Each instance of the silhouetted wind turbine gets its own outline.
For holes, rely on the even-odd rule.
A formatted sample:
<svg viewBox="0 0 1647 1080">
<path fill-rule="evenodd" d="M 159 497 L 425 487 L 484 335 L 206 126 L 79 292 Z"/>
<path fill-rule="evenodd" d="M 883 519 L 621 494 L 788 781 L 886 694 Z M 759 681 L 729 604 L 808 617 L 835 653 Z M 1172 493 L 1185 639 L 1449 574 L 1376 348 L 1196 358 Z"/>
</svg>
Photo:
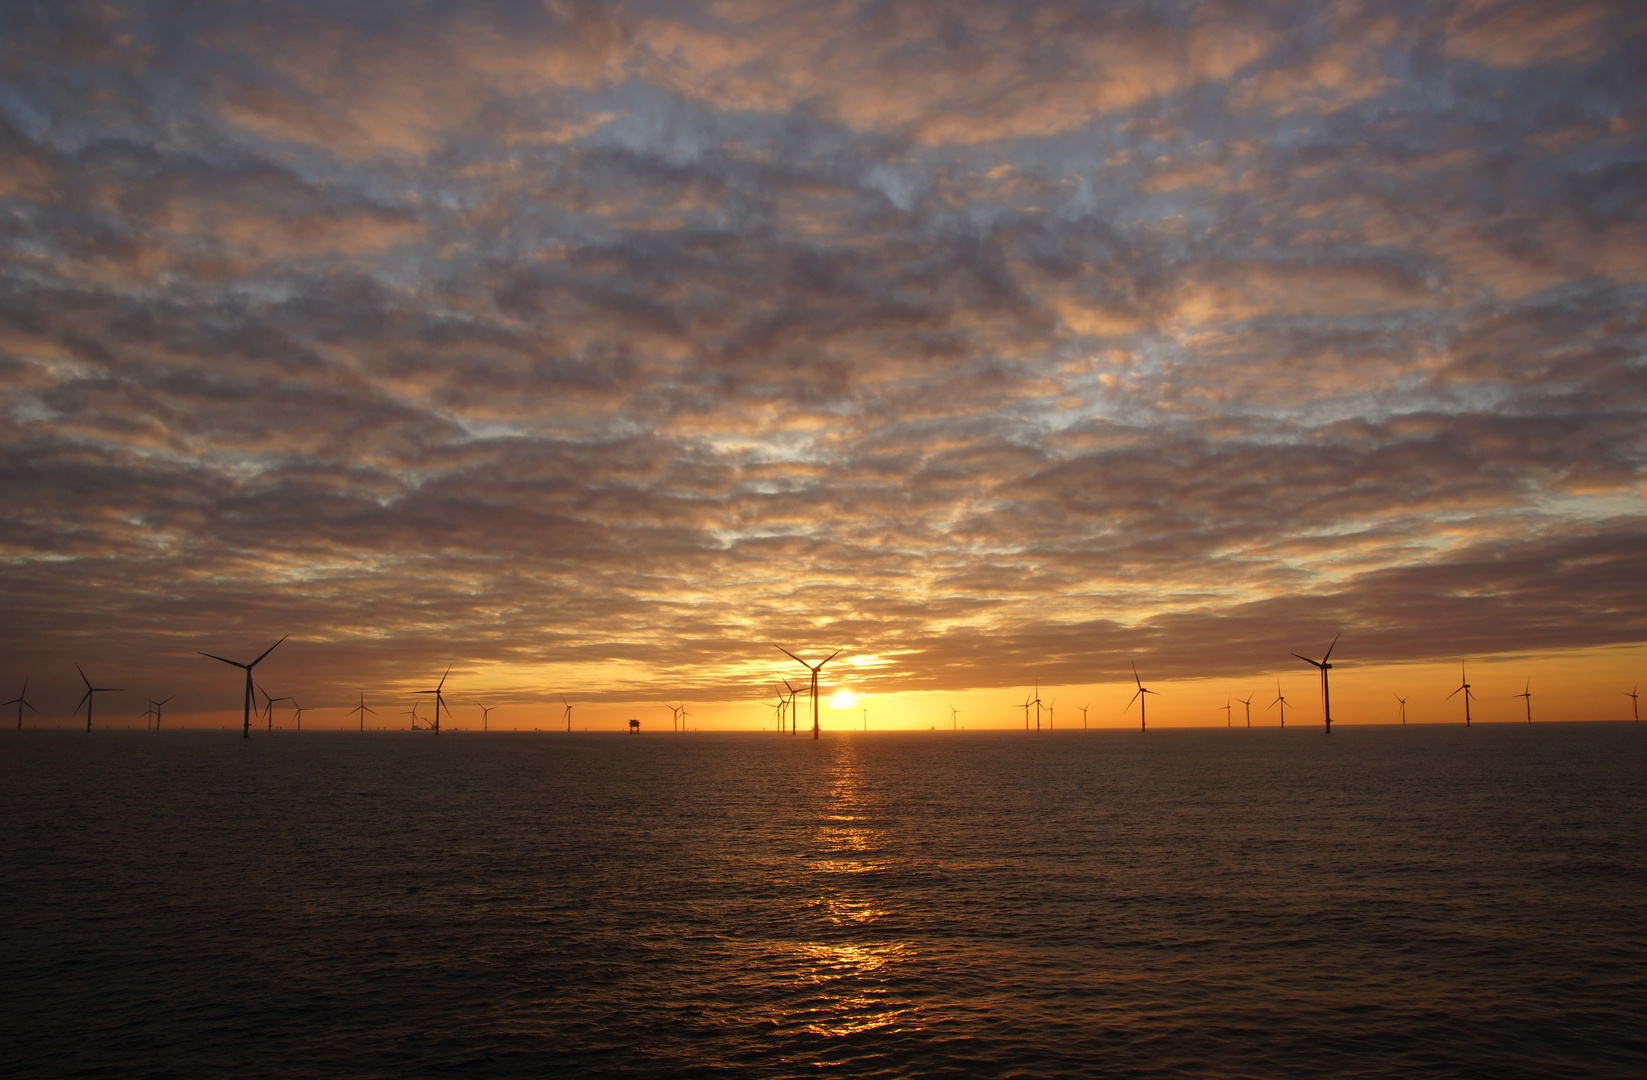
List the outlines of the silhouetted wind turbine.
<svg viewBox="0 0 1647 1080">
<path fill-rule="evenodd" d="M 1329 696 L 1328 673 L 1332 666 L 1328 661 L 1337 641 L 1342 636 L 1340 632 L 1334 639 L 1322 661 L 1317 661 L 1293 652 L 1294 656 L 1314 666 L 1320 670 L 1325 726 L 1325 733 L 1331 735 L 1330 700 Z"/>
<path fill-rule="evenodd" d="M 797 726 L 796 721 L 797 712 L 796 703 L 800 690 L 794 687 L 785 680 L 780 680 L 788 691 L 789 696 L 788 709 L 790 720 L 790 733 L 795 734 Z"/>
<path fill-rule="evenodd" d="M 1032 703 L 1030 696 L 1026 695 L 1026 700 L 1022 705 L 1013 707 L 1018 707 L 1024 709 L 1024 720 L 1026 733 L 1029 729 L 1029 713 Z"/>
<path fill-rule="evenodd" d="M 268 695 L 266 689 L 258 688 L 258 692 L 262 693 L 265 699 L 264 714 L 266 719 L 267 731 L 272 732 L 272 706 L 275 702 L 283 700 L 294 700 L 291 696 L 272 697 Z"/>
<path fill-rule="evenodd" d="M 1036 731 L 1041 731 L 1041 713 L 1043 704 L 1039 696 L 1038 680 L 1036 681 L 1033 702 L 1035 706 L 1036 724 Z"/>
<path fill-rule="evenodd" d="M 363 688 L 360 692 L 360 702 L 356 710 L 350 710 L 348 714 L 354 714 L 358 713 L 360 717 L 360 731 L 364 731 L 364 716 L 369 713 L 375 715 L 375 710 L 370 709 L 364 705 Z"/>
<path fill-rule="evenodd" d="M 1512 695 L 1512 697 L 1519 697 L 1525 699 L 1526 717 L 1528 723 L 1531 724 L 1530 707 L 1530 680 L 1528 680 L 1522 695 Z"/>
<path fill-rule="evenodd" d="M 1462 692 L 1464 696 L 1466 727 L 1471 726 L 1470 702 L 1474 696 L 1465 674 L 1465 667 L 1461 662 L 1461 686 L 1448 695 L 1448 699 Z"/>
<path fill-rule="evenodd" d="M 1138 688 L 1133 698 L 1129 700 L 1128 710 L 1133 700 L 1140 703 L 1141 731 L 1147 731 L 1146 704 L 1145 695 L 1151 695 L 1157 693 L 1143 687 L 1139 676 L 1137 672 L 1135 662 L 1132 666 Z"/>
<path fill-rule="evenodd" d="M 1083 718 L 1083 730 L 1087 730 L 1088 726 L 1087 714 L 1090 703 L 1079 707 Z"/>
<path fill-rule="evenodd" d="M 1246 699 L 1234 699 L 1237 700 L 1242 700 L 1245 707 L 1246 726 L 1250 728 L 1251 724 L 1250 711 L 1250 707 L 1252 699 L 1252 694 Z"/>
<path fill-rule="evenodd" d="M 838 649 L 816 665 L 810 665 L 781 646 L 775 646 L 811 672 L 811 682 L 810 689 L 813 706 L 813 736 L 815 740 L 819 738 L 819 700 L 818 693 L 819 673 L 822 667 L 844 650 Z"/>
<path fill-rule="evenodd" d="M 301 731 L 301 720 L 303 708 L 294 696 L 289 699 L 293 701 L 294 709 L 296 731 Z"/>
<path fill-rule="evenodd" d="M 1631 691 L 1624 695 L 1632 698 L 1633 716 L 1634 720 L 1639 721 L 1639 707 L 1637 690 L 1639 689 L 1639 684 L 1636 684 Z M 21 719 L 21 711 L 19 711 L 19 722 Z"/>
<path fill-rule="evenodd" d="M 409 714 L 412 718 L 412 730 L 419 730 L 420 719 L 415 702 L 410 709 L 403 711 L 403 714 Z"/>
<path fill-rule="evenodd" d="M 442 693 L 444 682 L 450 671 L 450 665 L 435 689 L 415 692 L 421 694 L 433 694 L 435 698 L 435 707 L 436 713 L 433 724 L 433 732 L 438 735 L 440 731 L 440 716 L 442 708 L 445 708 L 449 716 L 451 711 L 444 704 Z"/>
<path fill-rule="evenodd" d="M 497 707 L 489 707 L 477 702 L 472 702 L 474 706 L 481 709 L 483 713 L 483 732 L 489 731 L 489 713 Z"/>
<path fill-rule="evenodd" d="M 246 672 L 243 721 L 243 738 L 249 738 L 249 724 L 255 701 L 252 674 L 252 669 L 285 640 L 285 636 L 249 664 L 238 662 L 214 655 L 201 652 L 201 655 L 241 668 Z"/>
<path fill-rule="evenodd" d="M 1056 696 L 1051 702 L 1047 703 L 1048 723 L 1047 730 L 1055 730 L 1055 708 Z"/>
<path fill-rule="evenodd" d="M 1226 705 L 1220 709 L 1215 709 L 1215 711 L 1226 711 L 1226 727 L 1232 727 L 1232 703 L 1233 699 L 1227 697 Z"/>
<path fill-rule="evenodd" d="M 572 705 L 565 699 L 564 695 L 559 695 L 562 699 L 564 707 L 564 712 L 563 717 L 566 723 L 566 730 L 569 734 L 572 729 L 571 723 L 572 715 Z"/>
<path fill-rule="evenodd" d="M 1278 694 L 1276 699 L 1269 705 L 1270 709 L 1280 704 L 1280 725 L 1284 730 L 1285 724 L 1285 709 L 1288 703 L 1282 694 L 1279 679 L 1278 680 Z"/>
<path fill-rule="evenodd" d="M 952 731 L 957 730 L 957 718 L 959 710 L 956 710 L 951 703 L 947 703 L 950 710 L 952 723 Z M 19 727 L 21 722 L 21 715 L 19 715 Z"/>
<path fill-rule="evenodd" d="M 27 702 L 25 697 L 28 680 L 26 678 L 18 697 L 0 704 L 0 708 L 14 704 L 18 706 L 17 721 L 17 730 L 21 730 L 23 718 L 23 708 L 27 707 L 30 711 L 34 711 L 38 716 L 38 711 L 32 704 Z"/>
<path fill-rule="evenodd" d="M 773 709 L 778 732 L 782 733 L 782 727 L 785 704 L 783 697 L 780 695 L 776 702 L 768 704 L 768 707 Z"/>
<path fill-rule="evenodd" d="M 175 694 L 157 702 L 152 699 L 144 698 L 152 711 L 154 723 L 154 730 L 160 730 L 163 705 L 167 703 L 175 697 Z"/>
<path fill-rule="evenodd" d="M 76 662 L 76 666 L 87 688 L 84 696 L 76 707 L 76 714 L 81 703 L 87 707 L 87 732 L 92 731 L 92 705 L 95 692 L 120 692 L 121 688 L 108 688 L 94 687 Z"/>
<path fill-rule="evenodd" d="M 1408 700 L 1398 695 L 1394 695 L 1400 704 L 1400 714 L 1402 726 L 1406 725 L 1407 721 L 1405 706 Z"/>
</svg>

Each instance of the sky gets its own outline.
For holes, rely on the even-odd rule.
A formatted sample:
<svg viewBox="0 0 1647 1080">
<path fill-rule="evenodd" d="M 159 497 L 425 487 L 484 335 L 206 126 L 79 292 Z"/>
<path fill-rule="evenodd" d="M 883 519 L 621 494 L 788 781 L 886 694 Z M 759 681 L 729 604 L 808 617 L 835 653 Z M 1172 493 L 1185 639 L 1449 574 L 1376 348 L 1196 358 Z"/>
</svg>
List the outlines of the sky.
<svg viewBox="0 0 1647 1080">
<path fill-rule="evenodd" d="M 1394 723 L 1399 693 L 1419 719 L 1454 722 L 1464 661 L 1489 718 L 1520 720 L 1526 681 L 1541 718 L 1626 719 L 1647 655 L 1647 11 L 1635 3 L 437 2 L 0 3 L 0 5 L 0 697 L 29 681 L 30 724 L 66 725 L 86 669 L 109 723 L 142 725 L 143 697 L 167 698 L 176 724 L 238 721 L 242 676 L 198 651 L 247 660 L 290 635 L 258 670 L 261 684 L 306 706 L 305 726 L 348 726 L 360 693 L 387 727 L 448 669 L 457 727 L 478 727 L 481 700 L 497 726 L 558 726 L 565 694 L 590 729 L 670 725 L 661 703 L 687 701 L 697 727 L 769 726 L 775 679 L 839 649 L 824 675 L 827 726 L 916 727 L 1021 725 L 1024 695 L 1058 696 L 1057 725 L 1135 726 L 1133 664 L 1151 689 L 1151 724 L 1224 724 L 1228 696 L 1289 697 L 1289 723 L 1320 723 L 1315 658 L 1335 639 L 1334 719 Z"/>
</svg>

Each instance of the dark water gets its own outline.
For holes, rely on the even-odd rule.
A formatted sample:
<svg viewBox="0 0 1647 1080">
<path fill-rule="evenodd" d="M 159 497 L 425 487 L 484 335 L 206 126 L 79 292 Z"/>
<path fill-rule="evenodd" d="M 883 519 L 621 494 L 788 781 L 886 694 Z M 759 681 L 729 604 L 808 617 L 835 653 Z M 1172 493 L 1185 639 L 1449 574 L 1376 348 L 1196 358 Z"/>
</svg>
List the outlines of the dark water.
<svg viewBox="0 0 1647 1080">
<path fill-rule="evenodd" d="M 220 733 L 2 733 L 0 805 L 0 1070 L 6 1077 L 279 1076 L 334 1077 L 693 1075 L 806 1076 L 1647 1076 L 1647 729 L 1634 724 L 1299 730 L 832 735 L 819 742 L 768 735 L 276 734 L 245 741 Z"/>
</svg>

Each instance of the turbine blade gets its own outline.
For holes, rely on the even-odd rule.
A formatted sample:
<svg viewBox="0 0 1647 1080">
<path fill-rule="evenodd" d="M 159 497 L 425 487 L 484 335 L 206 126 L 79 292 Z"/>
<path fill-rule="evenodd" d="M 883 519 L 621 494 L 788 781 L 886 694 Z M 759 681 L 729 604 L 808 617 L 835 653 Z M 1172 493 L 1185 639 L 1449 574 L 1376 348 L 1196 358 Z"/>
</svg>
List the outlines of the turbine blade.
<svg viewBox="0 0 1647 1080">
<path fill-rule="evenodd" d="M 844 651 L 844 648 L 837 650 L 824 660 L 819 663 L 816 667 L 820 668 Z"/>
<path fill-rule="evenodd" d="M 445 679 L 449 675 L 451 668 L 450 663 L 448 668 L 440 681 L 437 685 L 437 690 L 443 687 Z"/>
<path fill-rule="evenodd" d="M 1335 647 L 1337 642 L 1341 636 L 1341 632 L 1337 635 L 1336 635 L 1326 654 L 1323 658 L 1323 664 L 1329 659 L 1332 652 Z"/>
<path fill-rule="evenodd" d="M 810 665 L 788 650 L 780 646 L 773 645 L 777 648 L 805 667 L 810 668 Z"/>
<path fill-rule="evenodd" d="M 1463 685 L 1456 689 L 1443 700 L 1450 700 L 1451 696 L 1456 696 L 1456 694 L 1466 689 Z"/>
<path fill-rule="evenodd" d="M 245 669 L 249 669 L 249 665 L 244 664 L 211 654 L 200 652 L 197 654 L 218 660 L 227 664 Z"/>
<path fill-rule="evenodd" d="M 1135 662 L 1132 662 L 1132 668 L 1135 678 L 1135 682 L 1140 688 L 1142 687 L 1141 680 L 1138 675 Z"/>
<path fill-rule="evenodd" d="M 1323 666 L 1322 662 L 1317 662 L 1309 658 L 1293 652 L 1294 656 L 1319 668 Z"/>
<path fill-rule="evenodd" d="M 249 665 L 244 665 L 249 668 L 254 666 L 278 647 L 289 635 L 284 635 L 281 639 L 272 645 L 268 649 Z"/>
<path fill-rule="evenodd" d="M 91 689 L 91 684 L 76 661 L 75 665 L 83 681 L 87 687 L 89 693 Z"/>
</svg>

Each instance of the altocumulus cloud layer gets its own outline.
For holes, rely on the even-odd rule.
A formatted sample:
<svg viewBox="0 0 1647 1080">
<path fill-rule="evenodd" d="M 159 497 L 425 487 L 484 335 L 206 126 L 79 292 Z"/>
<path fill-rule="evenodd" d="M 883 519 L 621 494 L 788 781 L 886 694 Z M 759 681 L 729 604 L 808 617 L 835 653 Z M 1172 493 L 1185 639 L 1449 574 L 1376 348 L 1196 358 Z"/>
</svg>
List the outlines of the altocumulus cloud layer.
<svg viewBox="0 0 1647 1080">
<path fill-rule="evenodd" d="M 193 649 L 254 652 L 288 631 L 334 687 L 444 664 L 512 671 L 620 670 L 632 691 L 741 696 L 772 641 L 878 657 L 861 675 L 873 690 L 1111 679 L 1145 656 L 1160 677 L 1245 672 L 1353 626 L 1358 657 L 1394 660 L 1639 642 L 1647 637 L 1647 380 L 1642 351 L 1647 278 L 1647 17 L 1635 3 L 378 3 L 225 3 L 8 3 L 0 11 L 0 468 L 5 649 L 21 668 L 81 658 L 202 678 Z"/>
</svg>

